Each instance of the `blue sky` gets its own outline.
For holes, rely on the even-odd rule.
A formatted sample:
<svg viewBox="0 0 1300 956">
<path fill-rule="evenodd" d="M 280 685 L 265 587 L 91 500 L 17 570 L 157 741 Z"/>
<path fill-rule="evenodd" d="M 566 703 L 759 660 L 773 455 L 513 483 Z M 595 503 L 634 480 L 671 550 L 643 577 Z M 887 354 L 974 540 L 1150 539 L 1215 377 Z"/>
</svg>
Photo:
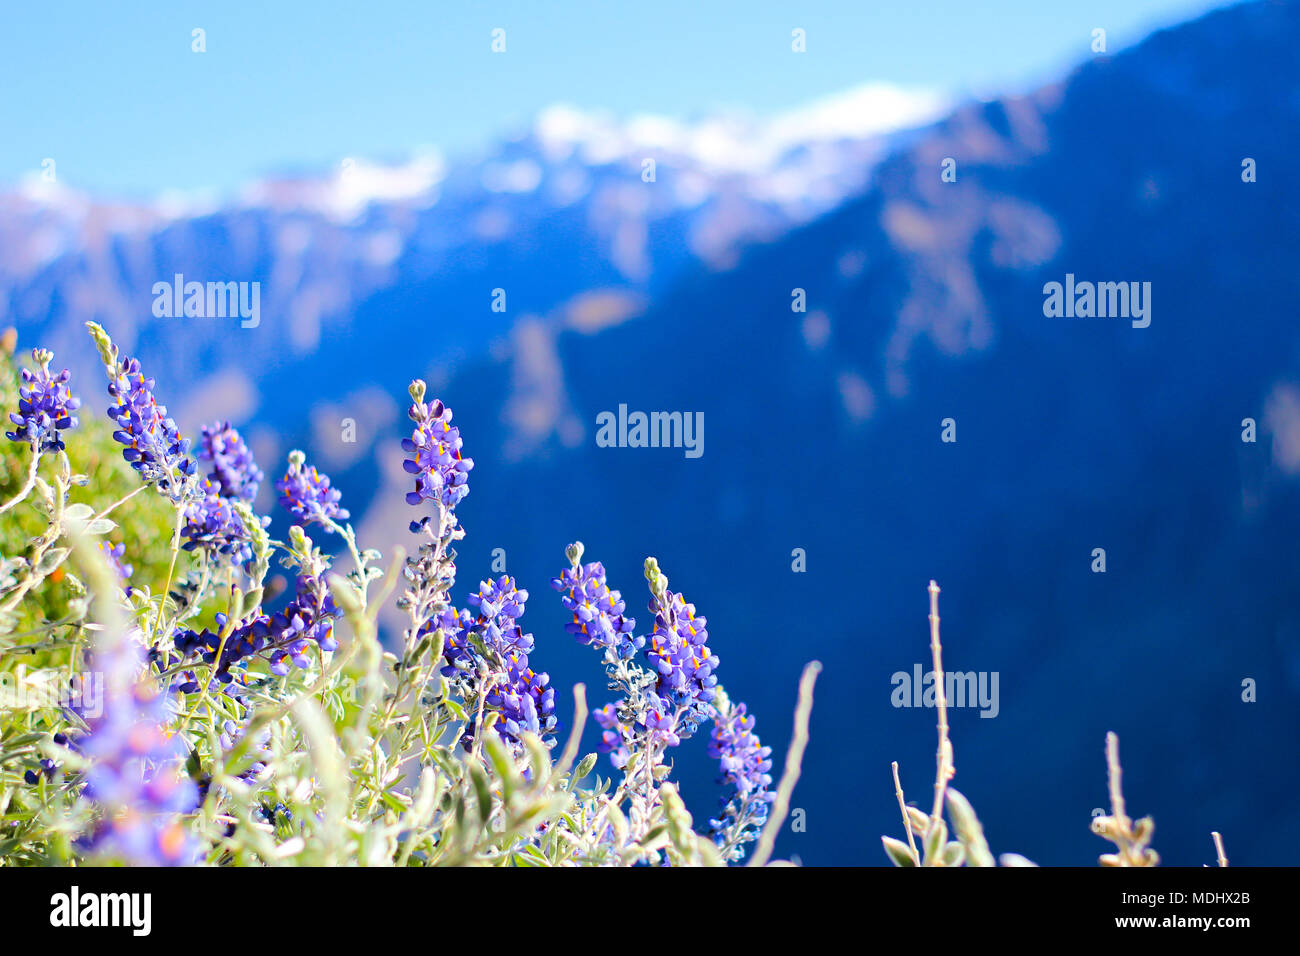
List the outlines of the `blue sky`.
<svg viewBox="0 0 1300 956">
<path fill-rule="evenodd" d="M 8 2 L 0 10 L 0 187 L 39 173 L 43 158 L 55 158 L 60 183 L 99 194 L 138 198 L 176 189 L 231 189 L 261 174 L 333 166 L 346 156 L 398 160 L 432 145 L 454 156 L 522 124 L 547 105 L 562 102 L 624 114 L 649 112 L 688 117 L 716 108 L 740 108 L 760 115 L 779 112 L 871 80 L 964 94 L 1021 89 L 1047 81 L 1088 55 L 1091 29 L 1105 27 L 1111 52 L 1151 31 L 1223 4 L 1206 0 L 1004 0 L 996 3 L 838 0 L 807 3 L 719 0 L 500 2 L 232 2 L 220 4 L 147 0 L 127 4 Z M 791 53 L 791 29 L 806 30 L 807 53 Z M 492 54 L 490 32 L 506 29 L 506 54 Z M 207 53 L 191 52 L 191 30 L 205 29 Z"/>
</svg>

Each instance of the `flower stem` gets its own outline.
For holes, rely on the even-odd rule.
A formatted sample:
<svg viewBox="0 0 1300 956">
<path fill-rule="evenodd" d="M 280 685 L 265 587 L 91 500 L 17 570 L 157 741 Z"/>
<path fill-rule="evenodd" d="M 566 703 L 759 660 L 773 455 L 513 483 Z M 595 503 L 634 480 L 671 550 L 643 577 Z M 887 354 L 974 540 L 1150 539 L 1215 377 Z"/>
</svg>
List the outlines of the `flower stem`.
<svg viewBox="0 0 1300 956">
<path fill-rule="evenodd" d="M 161 627 L 165 603 L 172 581 L 179 549 L 179 541 L 184 523 L 185 513 L 185 505 L 178 504 L 176 508 L 177 518 L 170 548 L 171 556 L 167 578 L 159 599 L 158 615 L 155 621 L 153 632 L 153 642 L 157 643 Z"/>
<path fill-rule="evenodd" d="M 29 466 L 25 484 L 13 498 L 0 506 L 0 514 L 4 513 L 23 501 L 34 487 L 41 454 L 39 450 L 34 450 L 32 459 Z"/>
</svg>

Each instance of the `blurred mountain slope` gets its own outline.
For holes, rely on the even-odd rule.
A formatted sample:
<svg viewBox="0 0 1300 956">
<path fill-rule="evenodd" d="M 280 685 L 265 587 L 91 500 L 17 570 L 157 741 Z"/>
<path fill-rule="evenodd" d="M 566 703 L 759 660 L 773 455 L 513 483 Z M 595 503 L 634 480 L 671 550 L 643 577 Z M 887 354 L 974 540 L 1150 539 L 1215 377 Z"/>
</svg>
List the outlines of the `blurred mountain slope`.
<svg viewBox="0 0 1300 956">
<path fill-rule="evenodd" d="M 921 799 L 932 777 L 934 714 L 890 707 L 890 675 L 928 661 L 925 583 L 940 581 L 948 666 L 1000 674 L 1001 712 L 989 721 L 968 709 L 953 716 L 959 786 L 981 811 L 993 845 L 1051 863 L 1089 863 L 1102 848 L 1086 824 L 1105 799 L 1102 736 L 1112 728 L 1123 738 L 1131 808 L 1157 816 L 1157 847 L 1176 865 L 1213 861 L 1209 829 L 1230 829 L 1240 863 L 1293 863 L 1298 831 L 1289 730 L 1300 716 L 1297 451 L 1300 433 L 1295 210 L 1300 204 L 1287 162 L 1298 142 L 1300 16 L 1295 5 L 1257 2 L 1157 34 L 1131 52 L 1090 61 L 1061 84 L 1028 97 L 967 105 L 876 169 L 871 189 L 805 228 L 748 253 L 732 271 L 684 277 L 640 319 L 593 335 L 563 332 L 554 340 L 553 435 L 509 469 L 497 464 L 522 431 L 510 418 L 522 358 L 505 358 L 454 378 L 444 390 L 477 459 L 463 567 L 486 569 L 491 547 L 512 547 L 510 571 L 534 583 L 558 566 L 563 542 L 578 536 L 640 607 L 639 557 L 649 552 L 709 618 L 730 693 L 749 701 L 773 745 L 783 745 L 798 667 L 813 656 L 826 662 L 811 747 L 796 805 L 808 810 L 808 833 L 783 836 L 781 849 L 817 863 L 879 860 L 878 832 L 897 829 L 888 761 L 902 759 L 908 792 Z M 595 448 L 595 415 L 619 407 L 705 412 L 705 455 L 688 461 L 680 449 Z M 1070 272 L 1083 280 L 1152 282 L 1153 321 L 1044 318 L 1042 285 Z M 561 673 L 600 677 L 581 652 L 550 642 Z M 689 794 L 706 784 L 708 763 L 684 752 Z M 861 831 L 842 831 L 846 799 L 867 817 Z M 806 549 L 808 573 L 791 573 L 792 548 Z M 1259 442 L 1241 442 L 1245 417 L 1259 421 Z M 957 183 L 940 181 L 943 158 L 957 159 Z M 1259 182 L 1241 181 L 1243 157 L 1258 163 Z M 939 441 L 943 419 L 956 420 L 957 443 Z M 795 288 L 807 290 L 808 313 L 790 311 Z M 1092 573 L 1093 549 L 1106 549 L 1107 573 Z M 1246 679 L 1258 682 L 1258 703 L 1241 702 Z"/>
</svg>

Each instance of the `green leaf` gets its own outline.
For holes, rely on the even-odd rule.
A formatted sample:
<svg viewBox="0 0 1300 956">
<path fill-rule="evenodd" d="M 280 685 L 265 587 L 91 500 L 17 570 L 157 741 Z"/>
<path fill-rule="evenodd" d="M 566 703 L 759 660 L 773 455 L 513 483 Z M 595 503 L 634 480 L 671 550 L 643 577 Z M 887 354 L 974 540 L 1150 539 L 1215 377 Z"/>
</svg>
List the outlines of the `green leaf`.
<svg viewBox="0 0 1300 956">
<path fill-rule="evenodd" d="M 924 838 L 924 859 L 928 862 L 938 859 L 942 848 L 947 841 L 947 827 L 942 819 L 934 819 Z"/>
<path fill-rule="evenodd" d="M 524 742 L 529 753 L 534 776 L 533 783 L 535 787 L 544 787 L 549 779 L 552 767 L 550 752 L 538 736 L 530 732 L 526 732 L 523 736 Z"/>
<path fill-rule="evenodd" d="M 484 747 L 496 773 L 502 784 L 503 792 L 503 799 L 507 801 L 520 782 L 518 773 L 513 760 L 508 752 L 504 743 L 498 734 L 489 734 L 484 737 Z"/>
<path fill-rule="evenodd" d="M 916 863 L 912 856 L 908 845 L 896 839 L 882 835 L 881 839 L 885 850 L 891 861 L 897 867 L 915 867 Z"/>
<path fill-rule="evenodd" d="M 970 866 L 981 867 L 991 867 L 997 865 L 989 849 L 980 823 L 972 806 L 961 793 L 950 788 L 947 792 L 947 806 L 959 839 L 965 849 L 966 858 Z"/>
<path fill-rule="evenodd" d="M 591 772 L 595 765 L 597 760 L 597 754 L 593 752 L 585 756 L 579 763 L 573 773 L 571 779 L 571 786 L 576 785 L 576 783 L 585 777 Z"/>
<path fill-rule="evenodd" d="M 246 617 L 256 608 L 261 604 L 264 594 L 264 589 L 261 587 L 255 587 L 244 594 L 240 611 L 240 618 Z"/>
<path fill-rule="evenodd" d="M 614 832 L 615 844 L 621 846 L 626 843 L 629 830 L 629 825 L 626 817 L 616 804 L 611 801 L 607 804 L 607 818 Z"/>
<path fill-rule="evenodd" d="M 456 761 L 446 754 L 444 750 L 440 748 L 436 748 L 430 751 L 431 758 L 449 779 L 460 779 L 460 768 Z"/>
<path fill-rule="evenodd" d="M 475 790 L 478 803 L 478 811 L 481 824 L 486 825 L 492 813 L 492 794 L 487 776 L 481 766 L 476 763 L 470 763 L 469 770 L 471 781 Z"/>
<path fill-rule="evenodd" d="M 467 814 L 467 807 L 465 798 L 463 793 L 456 794 L 454 810 L 453 814 L 457 830 L 463 832 Z"/>
<path fill-rule="evenodd" d="M 37 575 L 46 576 L 53 572 L 56 568 L 64 562 L 70 553 L 70 548 L 65 547 L 61 548 L 53 548 L 43 554 L 36 567 Z"/>
<path fill-rule="evenodd" d="M 930 819 L 928 815 L 916 807 L 910 806 L 906 806 L 907 821 L 912 833 L 918 836 L 922 836 L 928 831 Z"/>
<path fill-rule="evenodd" d="M 666 837 L 668 827 L 666 823 L 662 823 L 653 827 L 643 836 L 638 845 L 647 849 L 651 848 L 654 843 L 662 838 Z"/>
</svg>

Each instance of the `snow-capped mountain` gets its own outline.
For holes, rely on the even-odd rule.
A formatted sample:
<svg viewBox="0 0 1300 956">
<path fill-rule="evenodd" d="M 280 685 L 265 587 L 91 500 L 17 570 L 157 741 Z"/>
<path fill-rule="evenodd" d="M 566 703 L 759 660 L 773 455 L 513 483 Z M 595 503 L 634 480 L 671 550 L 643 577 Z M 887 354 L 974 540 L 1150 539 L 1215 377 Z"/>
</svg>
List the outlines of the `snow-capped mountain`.
<svg viewBox="0 0 1300 956">
<path fill-rule="evenodd" d="M 776 238 L 866 186 L 873 166 L 903 131 L 935 118 L 943 100 L 931 94 L 873 84 L 794 113 L 762 120 L 720 115 L 690 123 L 651 116 L 622 120 L 559 106 L 544 112 L 530 128 L 476 155 L 449 160 L 429 153 L 389 166 L 350 157 L 322 175 L 267 179 L 226 198 L 169 195 L 147 204 L 123 204 L 37 179 L 0 195 L 0 317 L 84 366 L 83 321 L 99 320 L 164 381 L 203 383 L 221 390 L 236 419 L 283 395 L 272 380 L 277 370 L 309 356 L 319 370 L 398 348 L 421 371 L 485 351 L 525 314 L 595 328 L 631 316 L 689 265 L 727 267 L 747 245 Z M 258 321 L 155 316 L 155 284 L 179 276 L 188 281 L 259 283 Z"/>
</svg>

